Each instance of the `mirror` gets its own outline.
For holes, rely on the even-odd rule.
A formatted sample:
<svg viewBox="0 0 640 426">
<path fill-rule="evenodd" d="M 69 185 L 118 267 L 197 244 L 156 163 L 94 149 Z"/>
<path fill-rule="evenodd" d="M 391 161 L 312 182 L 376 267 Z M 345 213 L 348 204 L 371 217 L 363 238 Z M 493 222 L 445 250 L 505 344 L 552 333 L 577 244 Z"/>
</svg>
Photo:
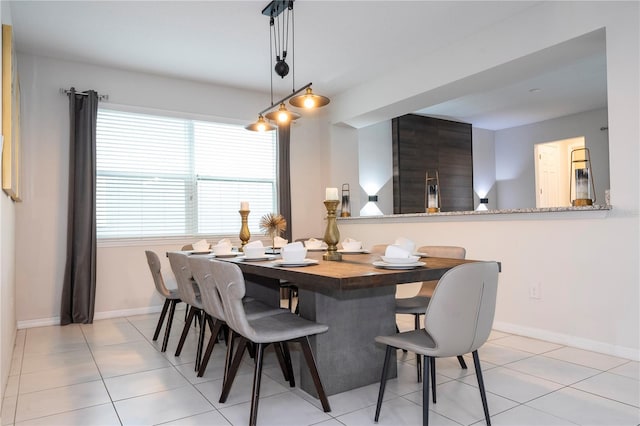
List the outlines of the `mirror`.
<svg viewBox="0 0 640 426">
<path fill-rule="evenodd" d="M 536 208 L 535 157 L 535 145 L 569 138 L 584 137 L 586 147 L 590 149 L 596 190 L 596 204 L 604 204 L 604 191 L 609 188 L 609 175 L 605 32 L 601 29 L 463 79 L 447 86 L 450 95 L 447 101 L 427 106 L 412 113 L 472 124 L 474 206 L 494 210 L 521 209 Z M 352 215 L 393 214 L 391 135 L 391 121 L 380 123 L 358 130 L 359 176 L 361 189 L 360 206 L 352 205 Z M 378 202 L 372 205 L 366 201 L 369 195 L 379 195 Z"/>
</svg>

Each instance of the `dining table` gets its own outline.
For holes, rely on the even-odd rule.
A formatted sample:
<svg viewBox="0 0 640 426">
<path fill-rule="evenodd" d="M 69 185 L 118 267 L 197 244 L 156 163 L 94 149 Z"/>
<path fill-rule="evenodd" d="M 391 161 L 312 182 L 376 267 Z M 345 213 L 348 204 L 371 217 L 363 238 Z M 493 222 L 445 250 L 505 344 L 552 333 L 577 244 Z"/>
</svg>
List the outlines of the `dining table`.
<svg viewBox="0 0 640 426">
<path fill-rule="evenodd" d="M 374 383 L 379 382 L 386 349 L 375 342 L 375 336 L 396 334 L 395 303 L 396 286 L 407 283 L 436 280 L 455 266 L 475 260 L 426 257 L 422 257 L 412 266 L 388 269 L 381 261 L 380 255 L 363 250 L 353 253 L 342 253 L 342 261 L 323 261 L 323 251 L 308 251 L 305 261 L 290 266 L 282 264 L 280 256 L 267 256 L 259 261 L 249 260 L 242 256 L 220 259 L 237 264 L 243 273 L 247 286 L 247 294 L 272 303 L 280 303 L 279 286 L 285 282 L 298 286 L 299 316 L 330 326 L 327 332 L 310 337 L 311 346 L 326 393 L 332 395 Z M 312 378 L 307 368 L 300 366 L 300 387 L 309 394 L 316 395 Z M 396 377 L 396 362 L 390 362 L 389 377 Z"/>
</svg>

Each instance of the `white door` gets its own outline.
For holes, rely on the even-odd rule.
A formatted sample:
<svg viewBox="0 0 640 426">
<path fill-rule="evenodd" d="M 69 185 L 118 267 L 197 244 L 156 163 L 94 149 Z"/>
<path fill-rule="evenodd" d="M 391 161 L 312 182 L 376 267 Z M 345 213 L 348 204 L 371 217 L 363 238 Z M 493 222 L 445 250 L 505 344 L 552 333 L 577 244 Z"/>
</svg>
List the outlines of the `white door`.
<svg viewBox="0 0 640 426">
<path fill-rule="evenodd" d="M 536 208 L 553 207 L 561 206 L 559 191 L 559 176 L 558 171 L 560 170 L 559 149 L 557 145 L 553 143 L 548 143 L 544 144 L 538 144 L 534 146 L 535 162 L 536 198 Z"/>
</svg>

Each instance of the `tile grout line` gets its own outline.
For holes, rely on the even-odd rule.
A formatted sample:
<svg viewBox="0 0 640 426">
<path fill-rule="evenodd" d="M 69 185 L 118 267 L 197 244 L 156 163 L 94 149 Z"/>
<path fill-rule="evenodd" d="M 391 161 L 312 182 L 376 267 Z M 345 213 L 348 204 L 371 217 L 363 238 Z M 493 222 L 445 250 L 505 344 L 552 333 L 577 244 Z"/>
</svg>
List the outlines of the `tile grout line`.
<svg viewBox="0 0 640 426">
<path fill-rule="evenodd" d="M 102 383 L 108 396 L 114 411 L 121 426 L 123 423 L 121 419 L 112 397 L 106 384 L 101 370 L 96 360 L 94 355 L 93 350 L 87 339 L 86 335 L 82 327 L 80 326 L 80 330 L 84 339 L 92 359 L 97 369 Z"/>
</svg>

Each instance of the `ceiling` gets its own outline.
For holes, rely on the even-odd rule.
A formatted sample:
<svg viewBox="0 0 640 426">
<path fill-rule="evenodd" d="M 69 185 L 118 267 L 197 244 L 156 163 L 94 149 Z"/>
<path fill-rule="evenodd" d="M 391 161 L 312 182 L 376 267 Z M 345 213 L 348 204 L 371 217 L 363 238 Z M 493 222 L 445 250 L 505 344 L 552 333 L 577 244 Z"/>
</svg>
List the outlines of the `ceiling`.
<svg viewBox="0 0 640 426">
<path fill-rule="evenodd" d="M 252 90 L 268 92 L 270 86 L 269 19 L 260 13 L 269 1 L 13 1 L 9 2 L 16 48 L 19 52 Z M 519 1 L 368 1 L 296 0 L 295 5 L 295 88 L 312 81 L 316 92 L 330 97 L 415 61 L 417 52 L 425 54 L 472 36 L 476 32 L 535 6 L 539 2 Z M 560 55 L 562 64 L 550 61 L 548 56 L 509 66 L 499 71 L 511 73 L 513 78 L 478 76 L 462 83 L 449 101 L 423 109 L 419 113 L 452 118 L 471 123 L 475 126 L 494 130 L 538 121 L 606 106 L 606 65 L 603 30 L 598 48 L 578 55 Z M 290 93 L 293 86 L 290 76 L 283 80 L 274 75 L 274 90 L 277 97 Z M 534 87 L 542 90 L 531 94 Z"/>
</svg>

